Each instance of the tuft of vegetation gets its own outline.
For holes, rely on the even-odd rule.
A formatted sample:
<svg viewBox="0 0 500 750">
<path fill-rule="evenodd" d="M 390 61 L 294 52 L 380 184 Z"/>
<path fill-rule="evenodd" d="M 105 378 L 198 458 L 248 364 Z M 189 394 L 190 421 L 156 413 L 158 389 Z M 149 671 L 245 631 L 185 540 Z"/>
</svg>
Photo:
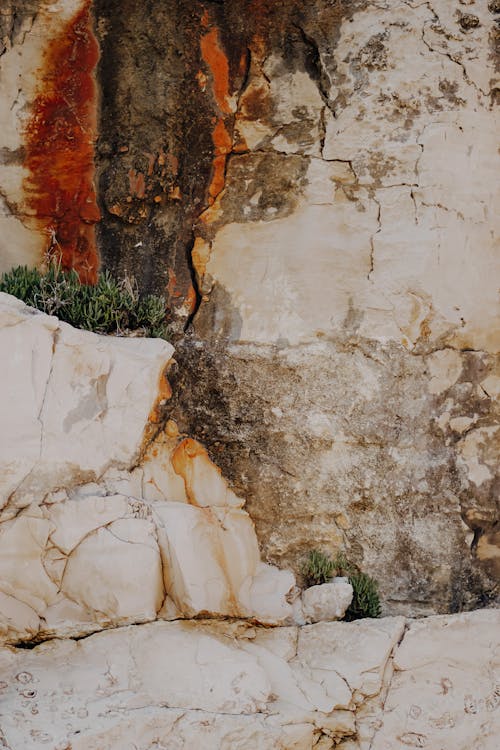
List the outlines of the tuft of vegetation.
<svg viewBox="0 0 500 750">
<path fill-rule="evenodd" d="M 343 553 L 338 553 L 333 560 L 319 550 L 312 550 L 302 568 L 302 572 L 308 586 L 317 585 L 328 582 L 334 575 L 347 577 L 353 588 L 353 599 L 343 618 L 348 621 L 364 618 L 377 618 L 381 616 L 381 608 L 377 582 L 370 576 L 360 570 L 358 566 L 348 560 Z"/>
<path fill-rule="evenodd" d="M 345 614 L 344 619 L 348 621 L 364 618 L 377 618 L 381 616 L 381 608 L 377 582 L 367 574 L 360 571 L 348 576 L 348 579 L 353 588 L 353 599 Z"/>
<path fill-rule="evenodd" d="M 333 561 L 329 557 L 319 550 L 311 550 L 307 559 L 302 567 L 302 572 L 305 578 L 307 586 L 319 585 L 327 582 L 334 576 L 335 568 Z"/>
<path fill-rule="evenodd" d="M 74 327 L 102 334 L 129 335 L 139 335 L 166 339 L 167 332 L 165 299 L 154 295 L 140 296 L 135 285 L 128 278 L 118 282 L 107 272 L 100 274 L 95 285 L 82 284 L 76 272 L 62 270 L 60 263 L 51 262 L 45 273 L 23 266 L 12 269 L 0 277 L 0 290 L 19 298 L 27 304 L 47 314 L 56 316 Z"/>
</svg>

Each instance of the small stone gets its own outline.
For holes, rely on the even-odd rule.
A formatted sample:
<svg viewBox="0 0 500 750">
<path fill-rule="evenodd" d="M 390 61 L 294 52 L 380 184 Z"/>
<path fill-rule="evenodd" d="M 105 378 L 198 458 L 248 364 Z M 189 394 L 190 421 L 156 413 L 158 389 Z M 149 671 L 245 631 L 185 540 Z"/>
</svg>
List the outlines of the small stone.
<svg viewBox="0 0 500 750">
<path fill-rule="evenodd" d="M 475 15 L 466 13 L 467 14 L 461 14 L 459 21 L 460 26 L 465 30 L 468 30 L 473 28 L 477 28 L 480 24 L 479 18 Z"/>
<path fill-rule="evenodd" d="M 340 577 L 335 579 L 330 583 L 313 586 L 305 590 L 302 595 L 302 613 L 306 622 L 312 622 L 329 621 L 341 619 L 344 615 L 352 600 L 353 592 L 352 586 L 348 582 L 346 578 Z"/>
</svg>

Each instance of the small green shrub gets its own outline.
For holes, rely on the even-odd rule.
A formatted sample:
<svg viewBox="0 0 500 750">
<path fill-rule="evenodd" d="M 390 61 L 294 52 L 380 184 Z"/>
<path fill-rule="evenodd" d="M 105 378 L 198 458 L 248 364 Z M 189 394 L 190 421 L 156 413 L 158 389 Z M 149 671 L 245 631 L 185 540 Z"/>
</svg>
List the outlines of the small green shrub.
<svg viewBox="0 0 500 750">
<path fill-rule="evenodd" d="M 135 286 L 127 279 L 118 282 L 107 272 L 100 274 L 95 285 L 82 284 L 75 271 L 63 271 L 58 263 L 52 262 L 45 273 L 22 266 L 12 269 L 0 278 L 0 291 L 16 296 L 27 304 L 50 315 L 54 315 L 75 327 L 103 334 L 117 334 L 121 335 L 133 333 L 145 336 L 166 338 L 167 330 L 165 319 L 165 300 L 161 297 L 150 295 L 140 297 Z"/>
<path fill-rule="evenodd" d="M 369 575 L 360 571 L 359 567 L 347 559 L 344 553 L 339 552 L 333 561 L 333 564 L 337 575 L 346 576 L 353 589 L 353 598 L 351 603 L 345 614 L 344 619 L 350 621 L 367 617 L 374 618 L 380 617 L 381 613 L 381 609 L 377 582 Z"/>
<path fill-rule="evenodd" d="M 353 598 L 351 603 L 345 614 L 344 619 L 348 621 L 364 618 L 378 618 L 381 614 L 381 609 L 377 582 L 371 577 L 365 573 L 361 572 L 349 574 L 348 579 L 353 588 Z"/>
<path fill-rule="evenodd" d="M 339 552 L 333 560 L 323 553 L 317 550 L 312 550 L 303 566 L 302 571 L 308 586 L 317 585 L 328 582 L 335 575 L 347 577 L 353 588 L 353 599 L 343 618 L 348 621 L 364 618 L 378 618 L 381 614 L 381 609 L 377 582 L 369 575 L 360 571 L 359 567 L 348 560 L 344 553 Z"/>
<path fill-rule="evenodd" d="M 335 569 L 333 561 L 329 557 L 319 550 L 311 550 L 307 559 L 302 568 L 302 572 L 306 580 L 307 586 L 319 585 L 328 582 L 334 574 Z"/>
</svg>

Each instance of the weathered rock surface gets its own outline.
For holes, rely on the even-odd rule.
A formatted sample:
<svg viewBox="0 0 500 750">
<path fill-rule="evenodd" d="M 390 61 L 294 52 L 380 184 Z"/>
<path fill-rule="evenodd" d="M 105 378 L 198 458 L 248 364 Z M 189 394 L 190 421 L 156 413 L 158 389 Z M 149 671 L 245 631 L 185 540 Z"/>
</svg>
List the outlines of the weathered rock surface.
<svg viewBox="0 0 500 750">
<path fill-rule="evenodd" d="M 112 338 L 81 331 L 28 307 L 10 295 L 0 294 L 0 337 L 2 390 L 0 408 L 4 418 L 0 449 L 2 508 L 0 512 L 0 637 L 12 642 L 46 638 L 51 635 L 79 635 L 106 627 L 163 619 L 188 618 L 202 615 L 246 617 L 273 624 L 292 620 L 292 607 L 285 597 L 296 585 L 293 574 L 261 562 L 253 521 L 198 441 L 181 438 L 172 423 L 153 441 L 160 398 L 168 393 L 165 372 L 174 348 L 163 340 Z"/>
<path fill-rule="evenodd" d="M 248 84 L 238 100 L 234 139 L 223 191 L 198 223 L 193 258 L 203 296 L 194 323 L 200 346 L 186 345 L 175 393 L 180 402 L 171 412 L 181 426 L 206 444 L 236 488 L 247 486 L 248 508 L 267 559 L 299 569 L 302 551 L 318 544 L 333 552 L 341 546 L 379 580 L 387 613 L 426 614 L 475 607 L 498 597 L 498 455 L 499 309 L 498 198 L 498 37 L 496 9 L 484 1 L 470 4 L 433 0 L 425 2 L 311 3 L 289 28 L 286 45 L 268 45 L 258 36 L 252 45 Z M 476 22 L 463 22 L 462 15 L 470 11 Z"/>
<path fill-rule="evenodd" d="M 97 480 L 110 468 L 129 469 L 139 460 L 148 418 L 158 396 L 164 371 L 172 357 L 173 347 L 163 340 L 106 337 L 79 330 L 30 308 L 12 296 L 0 293 L 0 324 L 2 424 L 0 439 L 0 504 L 3 519 L 33 502 L 40 504 L 51 491 Z"/>
<path fill-rule="evenodd" d="M 0 124 L 4 138 L 0 156 L 0 270 L 57 252 L 84 277 L 93 278 L 99 262 L 119 275 L 133 273 L 142 289 L 165 292 L 180 336 L 185 323 L 195 323 L 178 349 L 180 367 L 171 414 L 184 434 L 200 439 L 239 495 L 244 493 L 265 559 L 299 571 L 302 552 L 316 545 L 333 552 L 340 547 L 379 580 L 387 613 L 426 614 L 481 606 L 497 598 L 499 577 L 498 450 L 499 337 L 498 286 L 498 6 L 486 1 L 355 0 L 233 0 L 225 3 L 208 0 L 146 0 L 147 12 L 133 0 L 5 0 L 0 17 Z M 159 472 L 145 489 L 154 495 Z"/>
<path fill-rule="evenodd" d="M 0 720 L 2 744 L 12 750 L 33 750 L 46 747 L 77 750 L 149 750 L 154 747 L 260 750 L 306 750 L 339 747 L 359 750 L 416 747 L 467 750 L 474 746 L 496 750 L 499 730 L 499 612 L 493 610 L 407 622 L 402 618 L 312 625 L 301 628 L 262 629 L 243 623 L 187 622 L 143 624 L 96 634 L 78 641 L 53 640 L 31 649 L 0 648 Z"/>
<path fill-rule="evenodd" d="M 301 614 L 304 619 L 304 622 L 311 623 L 322 621 L 331 621 L 343 618 L 353 598 L 353 588 L 346 578 L 339 577 L 328 583 L 312 586 L 308 588 L 302 593 L 301 602 Z"/>
</svg>

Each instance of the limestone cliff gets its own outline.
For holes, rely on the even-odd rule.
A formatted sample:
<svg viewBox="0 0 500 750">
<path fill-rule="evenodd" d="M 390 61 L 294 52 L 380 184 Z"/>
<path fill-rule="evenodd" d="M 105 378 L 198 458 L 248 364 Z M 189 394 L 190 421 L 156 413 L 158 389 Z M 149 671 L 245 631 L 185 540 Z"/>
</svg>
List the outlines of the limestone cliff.
<svg viewBox="0 0 500 750">
<path fill-rule="evenodd" d="M 496 750 L 498 736 L 500 611 L 493 609 L 413 620 L 399 616 L 339 623 L 352 597 L 352 587 L 342 578 L 300 593 L 290 572 L 261 562 L 254 527 L 243 506 L 199 442 L 179 433 L 176 423 L 159 419 L 170 395 L 165 375 L 172 363 L 173 346 L 161 340 L 101 336 L 77 329 L 28 307 L 12 296 L 0 293 L 1 410 L 3 421 L 0 443 L 0 746 L 8 750 L 147 750 L 200 747 L 233 750 L 393 750 L 408 746 L 468 750 L 478 741 L 484 750 Z"/>
<path fill-rule="evenodd" d="M 0 228 L 0 268 L 38 263 L 54 252 L 91 282 L 99 266 L 135 276 L 143 290 L 165 292 L 176 336 L 177 364 L 170 373 L 174 394 L 160 418 L 175 420 L 181 432 L 203 443 L 237 495 L 245 494 L 264 560 L 298 571 L 303 552 L 315 545 L 331 551 L 341 548 L 379 580 L 386 613 L 410 615 L 451 612 L 487 604 L 497 597 L 499 576 L 498 457 L 498 218 L 498 3 L 481 0 L 313 0 L 237 0 L 222 2 L 203 0 L 3 0 L 0 16 Z"/>
</svg>

